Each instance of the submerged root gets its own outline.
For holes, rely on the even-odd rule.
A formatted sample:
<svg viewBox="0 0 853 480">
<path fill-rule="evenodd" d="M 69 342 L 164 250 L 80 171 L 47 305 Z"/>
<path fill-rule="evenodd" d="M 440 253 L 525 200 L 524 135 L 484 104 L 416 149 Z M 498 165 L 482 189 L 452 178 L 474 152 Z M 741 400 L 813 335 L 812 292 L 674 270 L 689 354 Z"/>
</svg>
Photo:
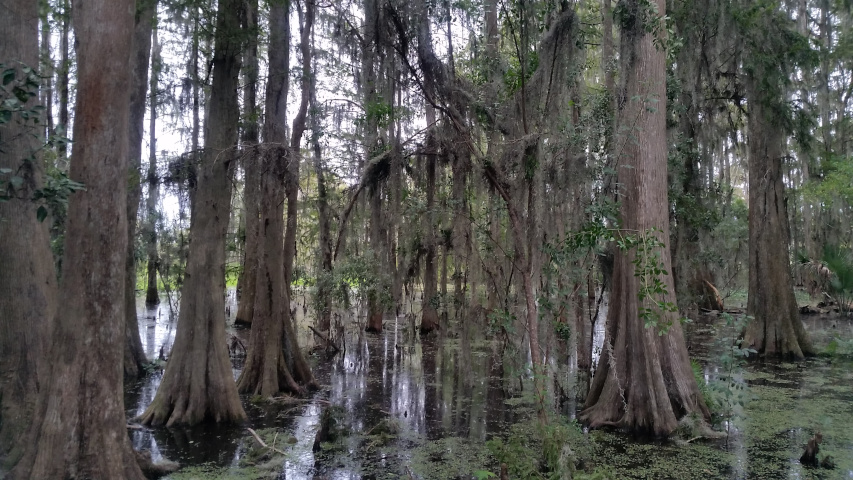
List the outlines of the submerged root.
<svg viewBox="0 0 853 480">
<path fill-rule="evenodd" d="M 181 467 L 178 463 L 168 460 L 163 460 L 156 463 L 152 460 L 150 451 L 146 451 L 142 452 L 138 451 L 134 451 L 134 455 L 139 466 L 146 478 L 152 480 L 160 478 L 176 471 Z"/>
</svg>

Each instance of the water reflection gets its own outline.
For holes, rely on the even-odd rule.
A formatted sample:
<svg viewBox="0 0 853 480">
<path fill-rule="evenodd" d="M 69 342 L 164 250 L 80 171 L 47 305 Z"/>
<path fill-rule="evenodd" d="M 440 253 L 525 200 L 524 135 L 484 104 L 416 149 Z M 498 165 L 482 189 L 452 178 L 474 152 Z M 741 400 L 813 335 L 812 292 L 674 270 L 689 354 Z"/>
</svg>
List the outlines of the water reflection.
<svg viewBox="0 0 853 480">
<path fill-rule="evenodd" d="M 281 478 L 367 479 L 379 472 L 405 474 L 414 448 L 430 440 L 456 436 L 481 444 L 492 435 L 506 432 L 508 425 L 528 417 L 523 403 L 508 400 L 509 383 L 516 393 L 524 372 L 513 371 L 512 362 L 506 362 L 499 343 L 483 339 L 484 326 L 471 319 L 455 329 L 421 341 L 415 337 L 415 318 L 410 315 L 386 317 L 383 335 L 365 335 L 355 320 L 350 320 L 340 341 L 347 347 L 335 357 L 311 356 L 313 371 L 322 388 L 310 398 L 297 399 L 278 405 L 254 405 L 244 398 L 252 429 L 275 428 L 284 437 L 296 439 L 285 446 L 288 455 L 281 465 Z M 727 478 L 762 478 L 762 458 L 778 458 L 774 474 L 795 478 L 804 474 L 796 459 L 811 432 L 802 427 L 780 431 L 771 444 L 759 439 L 766 427 L 764 418 L 746 408 L 730 426 L 731 437 L 714 446 L 729 456 Z M 786 397 L 785 407 L 794 416 L 817 398 L 835 398 L 835 405 L 853 405 L 853 364 L 846 362 L 839 368 L 814 359 L 801 368 L 768 362 L 749 364 L 743 373 L 736 373 L 735 381 L 752 382 L 752 393 L 765 395 L 759 386 L 782 386 L 796 393 Z M 155 460 L 165 456 L 187 465 L 210 463 L 223 467 L 236 467 L 249 446 L 245 426 L 229 427 L 204 426 L 187 429 L 146 429 L 130 431 L 135 449 L 151 451 Z M 692 357 L 701 359 L 705 381 L 711 382 L 724 373 L 719 359 L 722 351 L 732 344 L 720 340 L 735 335 L 721 327 L 718 317 L 703 317 L 684 327 Z M 140 332 L 148 359 L 157 359 L 161 346 L 168 357 L 177 324 L 166 301 L 152 310 L 139 303 Z M 344 424 L 352 433 L 344 439 L 341 453 L 315 455 L 312 448 L 321 413 L 329 404 L 342 406 Z M 806 327 L 821 347 L 837 332 L 844 338 L 853 338 L 853 323 L 830 318 L 805 317 Z M 127 391 L 128 418 L 139 415 L 152 400 L 163 373 L 155 373 Z M 593 333 L 593 357 L 597 361 L 603 340 L 608 299 L 604 298 Z M 301 345 L 311 350 L 315 340 L 307 327 L 303 303 L 295 309 Z M 399 429 L 384 446 L 376 446 L 372 437 L 379 425 L 390 421 Z M 853 458 L 853 439 L 834 437 L 834 449 Z M 228 333 L 248 344 L 249 330 L 228 329 Z M 232 291 L 226 298 L 232 323 L 237 305 Z M 242 356 L 231 357 L 236 378 L 242 365 Z M 844 478 L 853 478 L 853 469 L 835 471 Z M 652 456 L 634 460 L 648 465 L 658 460 Z M 833 417 L 837 424 L 850 426 L 851 410 L 846 421 Z M 555 354 L 551 364 L 559 364 L 561 357 Z M 649 450 L 649 455 L 658 455 L 659 450 Z M 566 413 L 575 412 L 573 402 Z"/>
</svg>

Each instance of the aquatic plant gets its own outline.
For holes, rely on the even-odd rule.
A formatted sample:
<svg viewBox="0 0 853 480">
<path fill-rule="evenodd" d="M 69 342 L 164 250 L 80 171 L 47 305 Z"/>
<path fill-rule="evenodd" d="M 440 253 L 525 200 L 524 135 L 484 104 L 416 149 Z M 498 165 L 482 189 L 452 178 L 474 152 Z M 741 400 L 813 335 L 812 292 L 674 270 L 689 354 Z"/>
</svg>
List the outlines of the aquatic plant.
<svg viewBox="0 0 853 480">
<path fill-rule="evenodd" d="M 750 397 L 748 386 L 743 377 L 743 367 L 747 358 L 758 351 L 743 345 L 743 339 L 738 336 L 751 318 L 745 315 L 733 316 L 725 312 L 721 315 L 725 322 L 724 331 L 728 332 L 718 337 L 718 344 L 722 345 L 721 353 L 715 362 L 719 367 L 715 378 L 708 383 L 707 393 L 712 399 L 708 406 L 712 411 L 713 417 L 726 426 L 726 432 L 730 434 L 731 421 L 741 415 L 744 406 Z"/>
<path fill-rule="evenodd" d="M 591 457 L 590 445 L 579 425 L 574 422 L 569 422 L 559 417 L 551 419 L 544 424 L 537 423 L 514 425 L 507 436 L 493 438 L 485 443 L 489 451 L 499 464 L 506 464 L 509 478 L 555 480 L 573 476 L 579 459 Z"/>
</svg>

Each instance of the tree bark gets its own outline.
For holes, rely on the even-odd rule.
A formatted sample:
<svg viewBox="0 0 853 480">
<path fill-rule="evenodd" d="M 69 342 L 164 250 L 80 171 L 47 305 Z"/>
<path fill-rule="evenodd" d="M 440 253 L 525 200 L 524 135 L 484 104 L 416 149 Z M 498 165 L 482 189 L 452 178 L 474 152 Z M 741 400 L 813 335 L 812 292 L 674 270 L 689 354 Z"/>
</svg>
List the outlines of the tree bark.
<svg viewBox="0 0 853 480">
<path fill-rule="evenodd" d="M 152 33 L 157 1 L 149 0 L 137 6 L 133 38 L 133 49 L 131 59 L 132 75 L 130 97 L 129 144 L 129 182 L 127 205 L 128 227 L 128 240 L 126 260 L 125 300 L 125 332 L 124 373 L 126 379 L 135 379 L 143 372 L 143 366 L 147 361 L 142 345 L 139 333 L 136 306 L 136 262 L 134 244 L 141 193 L 141 155 L 146 94 L 148 85 L 148 72 Z"/>
<path fill-rule="evenodd" d="M 292 145 L 297 145 L 304 129 L 309 97 L 310 53 L 308 41 L 313 23 L 314 4 L 310 1 L 306 7 L 306 21 L 302 31 L 303 73 L 302 101 L 295 119 L 290 149 L 286 144 L 285 129 L 289 64 L 289 20 L 287 3 L 274 3 L 270 10 L 271 46 L 269 64 L 270 72 L 266 95 L 267 102 L 264 129 L 265 142 L 261 180 L 260 222 L 255 306 L 252 330 L 245 367 L 238 381 L 238 391 L 270 397 L 283 390 L 298 394 L 304 393 L 303 385 L 314 387 L 314 379 L 297 343 L 290 313 L 290 293 L 286 281 L 287 261 L 281 257 L 288 255 L 287 236 L 282 240 L 284 204 L 286 195 L 285 187 L 291 163 L 298 162 L 298 152 Z"/>
<path fill-rule="evenodd" d="M 422 308 L 422 316 L 420 326 L 420 333 L 426 334 L 438 329 L 440 324 L 437 310 L 435 306 L 437 300 L 437 281 L 435 215 L 436 163 L 439 147 L 436 135 L 436 114 L 435 107 L 427 101 L 425 113 L 428 131 L 424 147 L 426 151 L 424 156 L 425 168 L 426 211 L 423 218 L 423 238 L 425 245 Z M 417 29 L 418 50 L 431 53 L 432 45 L 429 16 L 428 3 L 424 2 L 420 11 Z M 435 76 L 431 73 L 424 76 L 424 87 L 425 93 L 429 98 L 434 98 L 436 94 Z M 422 60 L 422 69 L 427 70 L 427 65 Z"/>
<path fill-rule="evenodd" d="M 746 84 L 749 101 L 748 127 L 749 131 L 749 277 L 747 314 L 753 317 L 745 330 L 744 343 L 765 356 L 781 355 L 801 358 L 815 353 L 802 324 L 794 295 L 788 248 L 789 229 L 786 205 L 786 194 L 782 176 L 783 150 L 785 143 L 784 129 L 771 120 L 766 94 L 759 91 L 756 78 L 748 77 Z"/>
<path fill-rule="evenodd" d="M 380 255 L 383 250 L 382 233 L 381 206 L 381 186 L 377 184 L 371 187 L 369 191 L 370 227 L 369 235 L 370 235 L 371 254 L 374 262 L 378 265 L 380 261 Z M 384 309 L 380 300 L 379 295 L 381 285 L 377 283 L 372 289 L 368 295 L 367 303 L 368 315 L 366 331 L 374 333 L 381 333 L 383 326 Z"/>
<path fill-rule="evenodd" d="M 378 21 L 381 15 L 380 6 L 376 0 L 365 0 L 364 5 L 365 19 L 362 70 L 362 92 L 365 104 L 376 106 L 382 101 L 376 90 L 377 83 L 377 70 L 382 71 L 376 65 L 377 53 L 380 47 L 379 38 L 380 32 Z M 381 235 L 381 185 L 375 183 L 371 188 L 369 197 L 370 211 L 370 241 L 372 260 L 375 265 L 381 265 L 382 242 Z M 367 306 L 368 312 L 367 324 L 365 330 L 369 332 L 380 333 L 383 327 L 382 323 L 384 311 L 377 292 L 381 285 L 375 285 L 373 291 L 368 295 Z M 379 138 L 379 129 L 377 115 L 368 115 L 364 132 L 365 156 L 365 169 L 374 156 L 378 154 Z"/>
<path fill-rule="evenodd" d="M 638 253 L 630 251 L 616 253 L 613 275 L 613 283 L 604 346 L 585 406 L 579 418 L 591 427 L 610 425 L 636 432 L 644 432 L 659 436 L 669 435 L 677 426 L 680 417 L 693 413 L 707 419 L 709 414 L 694 379 L 681 327 L 676 312 L 662 311 L 646 299 L 641 307 L 652 308 L 658 316 L 656 327 L 646 328 L 640 316 L 638 294 L 640 286 L 633 262 Z M 665 52 L 657 47 L 654 39 L 641 19 L 635 18 L 631 26 L 623 30 L 621 64 L 624 80 L 620 97 L 619 126 L 624 135 L 623 152 L 619 159 L 620 209 L 621 228 L 630 233 L 653 235 L 666 246 L 669 239 L 666 162 L 666 129 Z M 666 293 L 655 300 L 676 304 L 672 276 L 667 273 L 658 277 L 666 286 Z M 671 262 L 668 247 L 644 255 L 658 254 L 664 271 L 671 272 Z M 639 12 L 641 0 L 631 0 L 626 5 L 627 12 Z M 665 12 L 665 0 L 656 0 L 657 12 Z M 659 329 L 671 323 L 665 334 Z"/>
<path fill-rule="evenodd" d="M 243 133 L 242 141 L 244 154 L 244 191 L 245 241 L 243 265 L 238 283 L 239 305 L 234 324 L 249 326 L 252 322 L 255 297 L 255 288 L 257 275 L 259 212 L 259 163 L 257 146 L 259 141 L 259 132 L 257 120 L 258 114 L 256 95 L 259 69 L 257 53 L 258 41 L 258 4 L 257 0 L 248 0 L 246 4 L 245 23 L 249 35 L 244 57 L 244 103 L 246 128 Z"/>
<path fill-rule="evenodd" d="M 149 92 L 150 98 L 149 129 L 149 160 L 147 176 L 148 188 L 148 194 L 146 204 L 146 233 L 145 237 L 147 249 L 147 286 L 145 299 L 146 305 L 156 305 L 160 302 L 157 284 L 157 278 L 159 262 L 157 247 L 157 212 L 156 208 L 159 197 L 159 181 L 157 176 L 156 153 L 156 128 L 158 95 L 157 93 L 160 64 L 160 49 L 156 27 L 152 31 L 150 88 Z"/>
<path fill-rule="evenodd" d="M 143 479 L 127 434 L 122 387 L 122 362 L 124 343 L 124 299 L 127 246 L 127 159 L 128 153 L 130 70 L 127 65 L 130 59 L 135 5 L 132 0 L 78 0 L 74 6 L 78 66 L 77 99 L 75 111 L 73 155 L 70 178 L 86 185 L 86 190 L 75 193 L 69 201 L 67 238 L 59 304 L 50 356 L 53 360 L 50 375 L 40 393 L 32 429 L 25 440 L 26 452 L 11 476 L 18 479 L 79 478 L 100 478 Z"/>
<path fill-rule="evenodd" d="M 317 286 L 317 321 L 318 329 L 322 332 L 328 332 L 331 327 L 331 310 L 332 304 L 331 279 L 333 262 L 332 253 L 332 243 L 326 177 L 320 142 L 320 127 L 318 106 L 316 98 L 316 81 L 313 76 L 310 80 L 311 112 L 312 136 L 311 140 L 314 160 L 314 167 L 317 178 L 318 197 L 317 201 L 318 209 L 318 236 L 321 276 Z"/>
<path fill-rule="evenodd" d="M 439 328 L 439 319 L 436 304 L 438 300 L 437 293 L 436 237 L 434 216 L 435 204 L 436 174 L 436 158 L 437 152 L 428 148 L 425 158 L 426 176 L 426 209 L 423 228 L 426 252 L 424 256 L 424 267 L 422 309 L 422 315 L 420 327 L 420 332 L 424 334 L 429 333 Z M 430 124 L 430 115 L 428 106 L 427 120 Z M 434 124 L 435 116 L 433 111 L 432 118 Z"/>
<path fill-rule="evenodd" d="M 454 294 L 453 306 L 454 312 L 457 316 L 464 312 L 467 281 L 470 256 L 471 234 L 471 224 L 468 215 L 468 205 L 466 197 L 467 181 L 471 166 L 470 154 L 466 152 L 456 152 L 452 166 L 453 182 L 452 186 L 453 204 L 453 224 L 452 233 Z"/>
<path fill-rule="evenodd" d="M 40 72 L 43 77 L 43 82 L 41 94 L 41 103 L 45 108 L 44 136 L 49 136 L 54 133 L 53 102 L 54 98 L 53 85 L 54 65 L 51 53 L 51 28 L 50 24 L 51 10 L 51 6 L 47 0 L 42 0 L 39 2 L 40 8 L 40 27 L 41 31 L 40 38 Z"/>
<path fill-rule="evenodd" d="M 23 180 L 22 185 L 9 194 L 14 197 L 0 203 L 0 311 L 4 313 L 0 326 L 0 478 L 20 459 L 26 444 L 21 441 L 33 417 L 33 406 L 40 387 L 46 388 L 49 369 L 47 350 L 56 304 L 56 273 L 49 245 L 48 219 L 42 222 L 37 221 L 37 204 L 31 200 L 33 193 L 43 186 L 44 161 L 39 155 L 32 161 L 23 161 L 38 151 L 39 125 L 29 125 L 17 116 L 11 121 L 0 125 L 0 169 L 8 169 Z M 9 67 L 20 67 L 19 62 L 35 68 L 38 61 L 38 3 L 30 0 L 0 0 L 0 32 L 0 62 Z M 9 179 L 6 174 L 0 177 L 0 189 L 7 190 Z M 31 99 L 24 107 L 31 108 L 37 103 Z M 23 74 L 18 69 L 18 79 Z"/>
<path fill-rule="evenodd" d="M 69 83 L 71 64 L 69 49 L 69 41 L 71 22 L 71 9 L 70 0 L 61 0 L 61 28 L 59 50 L 60 50 L 59 69 L 57 73 L 57 82 L 59 110 L 58 115 L 58 126 L 61 127 L 63 136 L 67 137 L 69 132 Z M 65 142 L 60 142 L 57 148 L 61 168 L 67 168 L 67 146 Z"/>
<path fill-rule="evenodd" d="M 220 0 L 216 17 L 209 116 L 205 123 L 204 148 L 197 170 L 197 187 L 194 195 L 190 231 L 190 244 L 179 319 L 174 347 L 155 398 L 140 418 L 141 423 L 151 425 L 196 424 L 205 420 L 220 422 L 240 422 L 246 419 L 234 381 L 225 340 L 225 240 L 229 218 L 232 179 L 239 115 L 237 92 L 243 36 L 240 25 L 241 0 Z"/>
</svg>

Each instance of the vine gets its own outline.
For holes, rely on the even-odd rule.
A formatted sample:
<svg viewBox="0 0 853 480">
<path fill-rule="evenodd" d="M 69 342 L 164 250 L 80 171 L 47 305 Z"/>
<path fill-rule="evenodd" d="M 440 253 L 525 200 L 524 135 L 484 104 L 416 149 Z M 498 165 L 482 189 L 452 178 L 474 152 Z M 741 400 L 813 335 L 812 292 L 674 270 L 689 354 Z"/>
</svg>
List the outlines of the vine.
<svg viewBox="0 0 853 480">
<path fill-rule="evenodd" d="M 673 323 L 671 314 L 678 312 L 677 303 L 668 300 L 670 293 L 665 277 L 670 274 L 665 268 L 664 255 L 668 246 L 660 239 L 663 232 L 655 227 L 643 230 L 630 230 L 608 227 L 602 219 L 594 219 L 578 231 L 567 236 L 564 247 L 571 251 L 595 248 L 601 240 L 612 242 L 624 253 L 634 251 L 634 258 L 630 261 L 634 266 L 634 275 L 638 280 L 639 287 L 637 295 L 640 304 L 638 308 L 639 317 L 643 320 L 645 328 L 655 328 L 660 336 L 666 334 Z M 690 320 L 682 316 L 679 321 L 684 324 Z"/>
</svg>

